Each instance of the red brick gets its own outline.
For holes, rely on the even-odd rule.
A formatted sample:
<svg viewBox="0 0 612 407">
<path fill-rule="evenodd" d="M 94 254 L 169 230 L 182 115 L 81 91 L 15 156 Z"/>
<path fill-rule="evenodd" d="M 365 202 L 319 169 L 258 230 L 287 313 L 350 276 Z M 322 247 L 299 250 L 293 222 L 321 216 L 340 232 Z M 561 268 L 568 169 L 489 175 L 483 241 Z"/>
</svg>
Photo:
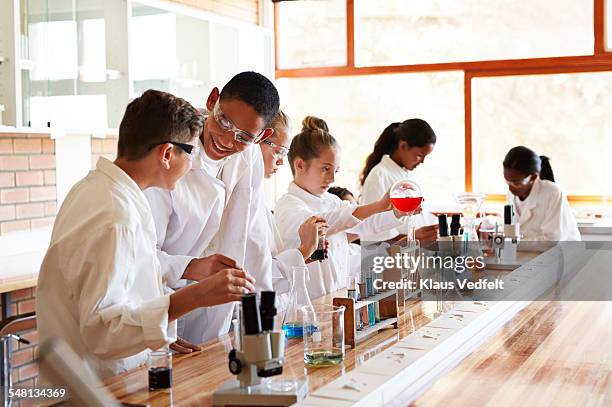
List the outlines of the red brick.
<svg viewBox="0 0 612 407">
<path fill-rule="evenodd" d="M 54 201 L 49 201 L 51 202 L 46 202 L 44 203 L 45 209 L 45 216 L 53 216 L 57 214 L 57 203 Z"/>
<path fill-rule="evenodd" d="M 0 140 L 0 154 L 10 154 L 13 152 L 12 141 L 11 139 L 3 139 L 5 140 Z"/>
<path fill-rule="evenodd" d="M 40 138 L 36 138 L 34 139 L 13 139 L 13 149 L 15 153 L 42 153 L 42 143 Z"/>
<path fill-rule="evenodd" d="M 91 152 L 95 154 L 96 153 L 102 153 L 102 140 L 98 139 L 91 139 Z"/>
<path fill-rule="evenodd" d="M 31 343 L 27 345 L 20 343 L 19 344 L 19 348 L 33 347 L 33 346 L 38 344 L 38 333 L 35 329 L 26 333 L 23 333 L 21 336 L 27 340 Z M 23 345 L 25 346 L 20 346 Z"/>
<path fill-rule="evenodd" d="M 29 349 L 18 350 L 13 352 L 13 360 L 12 358 L 13 366 L 16 367 L 21 366 L 25 364 L 33 362 L 34 356 L 33 348 L 27 348 Z"/>
<path fill-rule="evenodd" d="M 28 219 L 42 217 L 45 215 L 45 207 L 43 203 L 33 203 L 29 204 L 22 204 L 16 205 L 16 219 Z"/>
<path fill-rule="evenodd" d="M 28 156 L 19 156 L 15 155 L 13 156 L 4 156 L 0 158 L 0 171 L 28 170 Z"/>
<path fill-rule="evenodd" d="M 15 177 L 16 175 L 16 182 L 18 186 L 29 186 L 44 185 L 44 171 L 29 171 L 27 172 L 16 172 Z"/>
<path fill-rule="evenodd" d="M 17 221 L 0 222 L 0 234 L 5 234 L 13 232 L 23 231 L 30 230 L 30 220 L 21 220 Z"/>
<path fill-rule="evenodd" d="M 22 289 L 15 291 L 11 292 L 10 295 L 11 301 L 17 302 L 18 301 L 32 298 L 32 289 L 30 288 L 24 288 L 26 289 Z"/>
<path fill-rule="evenodd" d="M 33 155 L 29 157 L 29 164 L 31 169 L 55 169 L 55 156 L 50 154 L 43 154 L 41 155 Z"/>
<path fill-rule="evenodd" d="M 52 227 L 55 220 L 55 217 L 46 217 L 44 218 L 40 218 L 32 219 L 31 222 L 31 228 L 34 229 Z"/>
<path fill-rule="evenodd" d="M 36 303 L 35 299 L 28 299 L 30 300 L 25 300 L 18 302 L 17 309 L 19 314 L 34 312 L 36 308 Z"/>
<path fill-rule="evenodd" d="M 55 141 L 51 139 L 42 139 L 42 152 L 45 153 L 51 153 L 51 154 L 55 153 Z"/>
<path fill-rule="evenodd" d="M 37 376 L 38 374 L 38 366 L 36 363 L 32 363 L 21 367 L 17 370 L 19 370 L 19 379 L 22 380 L 32 378 Z"/>
<path fill-rule="evenodd" d="M 11 172 L 1 172 L 0 175 L 0 188 L 3 187 L 11 187 L 15 186 L 15 174 Z"/>
<path fill-rule="evenodd" d="M 14 220 L 15 218 L 15 206 L 13 205 L 0 205 L 0 221 Z"/>
<path fill-rule="evenodd" d="M 12 369 L 12 370 L 11 374 L 13 379 L 13 383 L 15 383 L 19 382 L 19 370 L 17 369 Z"/>
<path fill-rule="evenodd" d="M 14 188 L 12 189 L 6 189 L 0 190 L 0 203 L 4 204 L 28 202 L 30 197 L 29 192 L 27 188 Z"/>
<path fill-rule="evenodd" d="M 107 153 L 116 154 L 117 150 L 117 139 L 106 139 L 102 140 L 102 151 L 103 153 Z"/>
<path fill-rule="evenodd" d="M 56 183 L 56 171 L 54 170 L 45 170 L 44 173 L 44 181 L 45 185 L 55 185 Z"/>
<path fill-rule="evenodd" d="M 47 201 L 56 200 L 56 186 L 45 186 L 43 187 L 34 187 L 30 188 L 30 201 L 32 202 Z"/>
</svg>

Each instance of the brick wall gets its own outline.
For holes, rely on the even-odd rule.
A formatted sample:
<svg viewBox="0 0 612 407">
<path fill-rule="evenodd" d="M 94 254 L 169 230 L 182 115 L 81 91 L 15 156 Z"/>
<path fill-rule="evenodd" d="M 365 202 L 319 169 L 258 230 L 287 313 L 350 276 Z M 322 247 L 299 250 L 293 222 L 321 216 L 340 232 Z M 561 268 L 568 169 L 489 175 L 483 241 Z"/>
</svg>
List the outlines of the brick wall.
<svg viewBox="0 0 612 407">
<path fill-rule="evenodd" d="M 18 231 L 24 231 L 51 226 L 54 220 L 57 209 L 56 199 L 55 142 L 46 135 L 8 134 L 0 134 L 0 235 Z"/>
<path fill-rule="evenodd" d="M 32 343 L 27 345 L 19 343 L 15 340 L 12 341 L 13 360 L 13 366 L 12 373 L 14 385 L 32 387 L 36 385 L 38 373 L 38 366 L 36 360 L 38 349 L 38 335 L 36 329 L 25 332 L 19 334 Z M 26 313 L 35 311 L 35 300 L 36 288 L 27 288 L 10 293 L 10 315 Z"/>
<path fill-rule="evenodd" d="M 110 160 L 114 160 L 116 158 L 117 148 L 117 136 L 108 136 L 104 139 L 92 138 L 91 141 L 91 157 L 92 169 L 95 169 L 97 161 L 100 157 L 104 157 Z"/>
</svg>

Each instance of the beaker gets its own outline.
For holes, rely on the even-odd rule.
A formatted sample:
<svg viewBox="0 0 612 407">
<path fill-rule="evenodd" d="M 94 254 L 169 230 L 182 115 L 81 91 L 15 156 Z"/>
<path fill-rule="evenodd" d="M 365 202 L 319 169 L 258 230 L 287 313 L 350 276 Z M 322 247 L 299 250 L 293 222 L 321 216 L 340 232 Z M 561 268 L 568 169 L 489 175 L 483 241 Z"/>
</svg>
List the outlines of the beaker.
<svg viewBox="0 0 612 407">
<path fill-rule="evenodd" d="M 327 366 L 336 365 L 342 363 L 344 359 L 345 353 L 344 318 L 345 307 L 321 304 L 315 304 L 310 306 L 306 306 L 302 308 L 304 328 L 303 332 L 304 344 L 304 361 L 306 365 L 313 366 Z"/>
</svg>

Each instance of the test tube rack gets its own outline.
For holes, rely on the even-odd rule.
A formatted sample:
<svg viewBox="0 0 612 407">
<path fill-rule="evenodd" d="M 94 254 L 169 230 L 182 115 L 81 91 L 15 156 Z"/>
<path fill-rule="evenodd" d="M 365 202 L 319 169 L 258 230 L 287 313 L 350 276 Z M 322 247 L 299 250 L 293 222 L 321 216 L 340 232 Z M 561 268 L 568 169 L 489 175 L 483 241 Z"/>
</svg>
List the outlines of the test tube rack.
<svg viewBox="0 0 612 407">
<path fill-rule="evenodd" d="M 345 306 L 344 321 L 345 344 L 353 348 L 359 343 L 383 329 L 391 325 L 397 329 L 398 315 L 397 290 L 388 290 L 362 299 L 357 301 L 353 298 L 347 298 L 337 297 L 333 299 L 333 306 Z"/>
</svg>

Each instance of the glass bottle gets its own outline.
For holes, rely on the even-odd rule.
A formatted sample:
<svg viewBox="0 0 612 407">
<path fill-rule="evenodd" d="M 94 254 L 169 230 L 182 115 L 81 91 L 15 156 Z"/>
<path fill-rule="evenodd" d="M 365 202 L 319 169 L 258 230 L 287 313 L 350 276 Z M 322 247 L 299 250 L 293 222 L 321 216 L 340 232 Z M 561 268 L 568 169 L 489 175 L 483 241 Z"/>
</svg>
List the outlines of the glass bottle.
<svg viewBox="0 0 612 407">
<path fill-rule="evenodd" d="M 303 338 L 303 322 L 301 308 L 304 306 L 312 306 L 308 293 L 306 285 L 307 267 L 301 266 L 294 266 L 292 269 L 293 278 L 288 305 L 283 319 L 282 328 L 287 338 Z"/>
</svg>

